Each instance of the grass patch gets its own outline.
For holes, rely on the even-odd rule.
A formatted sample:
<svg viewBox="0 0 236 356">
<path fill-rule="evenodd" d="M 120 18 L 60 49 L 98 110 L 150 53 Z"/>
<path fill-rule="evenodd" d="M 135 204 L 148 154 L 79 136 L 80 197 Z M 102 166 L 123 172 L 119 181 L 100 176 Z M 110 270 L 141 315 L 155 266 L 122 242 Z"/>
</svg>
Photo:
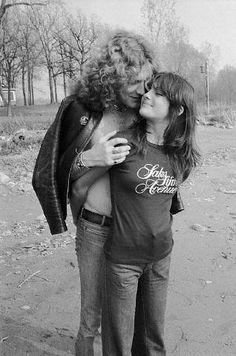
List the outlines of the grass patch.
<svg viewBox="0 0 236 356">
<path fill-rule="evenodd" d="M 0 108 L 0 135 L 12 135 L 16 131 L 22 128 L 29 130 L 44 130 L 48 129 L 48 128 L 55 118 L 55 116 L 59 106 L 59 104 L 53 104 L 51 105 L 39 105 L 24 107 L 25 106 L 16 107 L 12 107 L 12 117 L 10 118 L 6 116 L 7 112 L 5 107 Z"/>
<path fill-rule="evenodd" d="M 24 151 L 28 149 L 32 149 L 35 146 L 35 147 L 39 146 L 40 142 L 39 141 L 38 145 L 34 144 L 34 145 L 30 144 L 27 142 L 22 142 L 19 144 L 17 144 L 13 142 L 3 142 L 1 146 L 0 155 L 1 156 L 5 156 L 11 154 L 20 154 Z"/>
<path fill-rule="evenodd" d="M 55 118 L 57 110 L 58 110 L 59 104 L 52 104 L 50 105 L 39 105 L 24 107 L 26 106 L 20 106 L 12 107 L 12 115 L 11 119 L 6 116 L 8 110 L 4 107 L 0 107 L 0 135 L 12 135 L 16 131 L 22 128 L 29 130 L 47 130 L 48 128 Z M 229 106 L 221 104 L 211 104 L 210 109 L 210 114 L 207 114 L 206 106 L 200 103 L 198 106 L 198 120 L 199 124 L 204 125 L 208 125 L 225 128 L 229 128 L 235 126 L 236 120 L 236 105 Z"/>
<path fill-rule="evenodd" d="M 206 108 L 202 106 L 199 106 L 198 115 L 198 120 L 199 124 L 206 125 L 214 126 L 224 128 L 231 128 L 235 126 L 236 120 L 236 105 L 229 106 L 221 104 L 215 104 L 210 106 L 210 112 L 208 115 Z"/>
</svg>

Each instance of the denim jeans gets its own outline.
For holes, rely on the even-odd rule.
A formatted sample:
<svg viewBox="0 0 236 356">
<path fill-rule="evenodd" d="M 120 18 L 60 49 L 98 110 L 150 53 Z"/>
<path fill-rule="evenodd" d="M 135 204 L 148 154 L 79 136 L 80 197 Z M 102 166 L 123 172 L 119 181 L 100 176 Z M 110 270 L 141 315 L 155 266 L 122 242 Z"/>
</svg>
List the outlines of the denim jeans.
<svg viewBox="0 0 236 356">
<path fill-rule="evenodd" d="M 101 315 L 102 297 L 104 278 L 104 273 L 105 259 L 103 250 L 103 246 L 106 240 L 110 235 L 110 227 L 102 226 L 89 222 L 82 218 L 79 218 L 76 237 L 76 250 L 80 274 L 81 292 L 80 326 L 75 345 L 75 356 L 94 356 L 94 338 L 99 334 L 99 330 L 101 323 Z"/>
<path fill-rule="evenodd" d="M 142 356 L 149 356 L 166 355 L 163 337 L 164 331 L 164 324 L 167 296 L 167 292 L 171 254 L 157 262 L 145 264 L 130 265 L 118 264 L 106 261 L 105 272 L 105 291 L 103 309 L 102 324 L 103 356 Z"/>
</svg>

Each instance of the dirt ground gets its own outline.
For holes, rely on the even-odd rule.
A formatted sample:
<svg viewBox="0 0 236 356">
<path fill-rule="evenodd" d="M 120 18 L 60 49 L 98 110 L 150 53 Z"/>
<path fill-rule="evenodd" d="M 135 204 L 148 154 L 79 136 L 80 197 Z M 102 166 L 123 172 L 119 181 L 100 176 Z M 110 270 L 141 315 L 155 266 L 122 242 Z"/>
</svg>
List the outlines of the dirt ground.
<svg viewBox="0 0 236 356">
<path fill-rule="evenodd" d="M 204 158 L 203 164 L 184 185 L 181 191 L 185 206 L 185 211 L 175 216 L 173 228 L 175 244 L 173 252 L 166 321 L 166 335 L 167 355 L 192 356 L 223 356 L 236 355 L 236 194 L 236 128 L 228 129 L 199 126 L 198 131 L 199 142 Z M 0 338 L 0 356 L 46 356 L 53 355 L 64 356 L 73 355 L 74 342 L 79 323 L 79 301 L 80 297 L 79 274 L 74 249 L 74 240 L 75 228 L 72 223 L 70 213 L 68 219 L 69 232 L 61 235 L 51 236 L 38 202 L 30 184 L 36 149 L 29 149 L 18 155 L 0 156 L 0 172 L 8 176 L 10 180 L 3 176 L 0 186 L 0 266 L 1 273 L 0 302 L 1 307 L 0 316 L 1 333 Z M 96 345 L 96 356 L 101 355 L 99 341 Z"/>
</svg>

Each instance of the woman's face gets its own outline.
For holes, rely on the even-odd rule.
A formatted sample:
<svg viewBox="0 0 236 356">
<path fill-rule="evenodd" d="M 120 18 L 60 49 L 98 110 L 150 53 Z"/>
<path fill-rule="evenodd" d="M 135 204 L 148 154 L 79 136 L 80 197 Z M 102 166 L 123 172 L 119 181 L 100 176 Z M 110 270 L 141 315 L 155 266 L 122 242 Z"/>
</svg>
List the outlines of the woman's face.
<svg viewBox="0 0 236 356">
<path fill-rule="evenodd" d="M 148 92 L 143 95 L 141 102 L 141 106 L 139 112 L 141 116 L 147 120 L 149 120 L 155 122 L 163 122 L 167 120 L 168 120 L 169 107 L 170 105 L 169 100 L 164 96 L 155 92 L 155 91 L 152 87 Z"/>
</svg>

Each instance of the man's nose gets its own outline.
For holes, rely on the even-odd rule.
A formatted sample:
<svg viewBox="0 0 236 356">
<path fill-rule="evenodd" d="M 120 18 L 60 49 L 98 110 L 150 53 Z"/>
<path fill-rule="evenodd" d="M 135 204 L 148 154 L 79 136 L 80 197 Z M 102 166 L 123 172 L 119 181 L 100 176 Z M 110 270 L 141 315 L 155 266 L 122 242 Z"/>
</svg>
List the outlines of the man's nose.
<svg viewBox="0 0 236 356">
<path fill-rule="evenodd" d="M 136 91 L 138 95 L 139 94 L 141 97 L 145 92 L 145 82 L 143 81 L 139 83 Z"/>
</svg>

